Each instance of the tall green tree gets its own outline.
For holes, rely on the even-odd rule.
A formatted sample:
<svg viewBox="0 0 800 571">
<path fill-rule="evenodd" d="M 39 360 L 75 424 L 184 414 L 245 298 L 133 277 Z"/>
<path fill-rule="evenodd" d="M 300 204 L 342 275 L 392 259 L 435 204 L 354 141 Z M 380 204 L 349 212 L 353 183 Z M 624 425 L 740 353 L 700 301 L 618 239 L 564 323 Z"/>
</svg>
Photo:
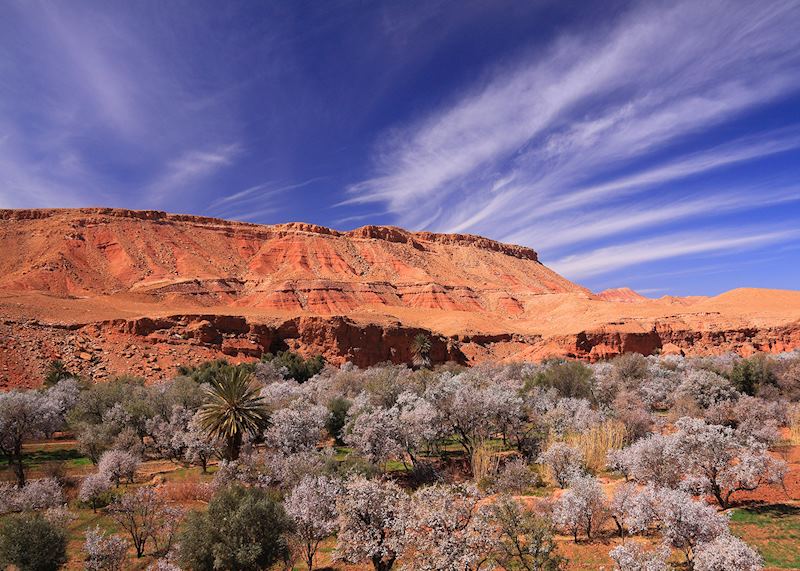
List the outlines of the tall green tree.
<svg viewBox="0 0 800 571">
<path fill-rule="evenodd" d="M 250 371 L 240 368 L 233 368 L 220 371 L 219 375 L 212 378 L 206 391 L 206 401 L 200 409 L 198 419 L 201 427 L 208 432 L 209 436 L 222 439 L 226 444 L 223 456 L 228 460 L 234 460 L 238 458 L 245 435 L 257 436 L 267 427 L 269 418 L 266 403 L 259 393 L 261 388 L 252 380 Z"/>
</svg>

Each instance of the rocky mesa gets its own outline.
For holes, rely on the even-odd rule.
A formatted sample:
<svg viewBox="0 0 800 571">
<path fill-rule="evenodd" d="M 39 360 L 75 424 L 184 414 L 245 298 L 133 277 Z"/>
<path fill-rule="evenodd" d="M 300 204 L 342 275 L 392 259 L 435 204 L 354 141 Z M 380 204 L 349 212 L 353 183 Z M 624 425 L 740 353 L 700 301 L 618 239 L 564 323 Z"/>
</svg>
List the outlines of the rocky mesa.
<svg viewBox="0 0 800 571">
<path fill-rule="evenodd" d="M 301 222 L 268 226 L 153 211 L 85 208 L 0 211 L 0 386 L 38 385 L 48 361 L 61 358 L 71 369 L 99 377 L 122 373 L 140 374 L 151 380 L 174 373 L 175 365 L 225 356 L 233 360 L 252 359 L 264 352 L 290 348 L 305 354 L 320 353 L 335 364 L 348 360 L 362 367 L 384 361 L 408 362 L 412 337 L 421 332 L 431 337 L 434 362 L 530 359 L 565 356 L 594 360 L 629 351 L 697 354 L 789 350 L 800 346 L 800 292 L 744 289 L 713 297 L 649 299 L 625 288 L 595 294 L 555 273 L 540 262 L 534 250 L 471 235 L 410 232 L 394 227 L 366 226 L 346 233 Z"/>
</svg>

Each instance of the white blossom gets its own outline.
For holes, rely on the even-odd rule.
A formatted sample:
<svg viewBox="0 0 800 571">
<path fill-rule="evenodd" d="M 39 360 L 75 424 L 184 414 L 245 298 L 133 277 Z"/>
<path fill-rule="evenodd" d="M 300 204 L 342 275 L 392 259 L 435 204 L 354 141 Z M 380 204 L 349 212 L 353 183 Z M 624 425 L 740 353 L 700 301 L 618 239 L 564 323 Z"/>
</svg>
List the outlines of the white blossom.
<svg viewBox="0 0 800 571">
<path fill-rule="evenodd" d="M 669 548 L 663 545 L 658 546 L 651 550 L 645 550 L 638 542 L 628 542 L 627 544 L 621 545 L 611 550 L 609 554 L 615 564 L 615 571 L 666 571 L 670 568 L 667 564 L 667 560 L 670 554 Z"/>
<path fill-rule="evenodd" d="M 557 402 L 555 407 L 544 415 L 544 420 L 556 434 L 563 435 L 569 432 L 583 432 L 603 421 L 603 416 L 592 408 L 591 404 L 588 400 L 579 398 L 561 398 Z"/>
<path fill-rule="evenodd" d="M 47 389 L 44 393 L 44 398 L 42 404 L 42 430 L 47 438 L 51 438 L 54 432 L 58 431 L 63 429 L 66 421 L 66 415 L 75 405 L 78 399 L 80 392 L 77 380 L 73 378 L 68 378 L 60 381 L 55 385 Z"/>
<path fill-rule="evenodd" d="M 294 523 L 293 534 L 301 545 L 309 570 L 313 569 L 313 561 L 320 543 L 323 539 L 334 534 L 338 528 L 336 501 L 342 490 L 341 482 L 325 476 L 305 476 L 292 490 L 284 502 L 285 510 Z"/>
<path fill-rule="evenodd" d="M 359 412 L 354 405 L 351 409 L 355 414 L 348 413 L 348 419 L 344 433 L 344 442 L 352 447 L 369 462 L 379 465 L 385 463 L 388 459 L 399 456 L 403 450 L 400 440 L 396 416 L 388 410 L 381 407 L 372 408 Z"/>
<path fill-rule="evenodd" d="M 411 568 L 423 571 L 465 571 L 478 569 L 487 558 L 493 545 L 493 529 L 488 520 L 486 512 L 478 507 L 479 496 L 475 487 L 463 486 L 435 485 L 419 489 L 412 497 L 406 538 L 406 553 L 404 559 Z"/>
<path fill-rule="evenodd" d="M 65 505 L 65 498 L 61 486 L 55 478 L 43 478 L 29 481 L 22 487 L 7 483 L 0 484 L 0 514 L 15 512 L 44 510 Z"/>
<path fill-rule="evenodd" d="M 336 557 L 347 562 L 357 563 L 366 560 L 371 561 L 376 571 L 390 571 L 404 546 L 409 499 L 405 492 L 394 483 L 371 480 L 356 476 L 346 482 L 344 494 L 339 497 L 337 504 L 339 531 L 337 538 Z"/>
<path fill-rule="evenodd" d="M 0 392 L 0 452 L 9 459 L 9 464 L 14 470 L 19 486 L 25 486 L 25 477 L 22 445 L 24 440 L 42 435 L 46 430 L 48 418 L 47 413 L 48 407 L 46 397 L 37 391 L 21 391 L 13 390 L 8 392 Z"/>
<path fill-rule="evenodd" d="M 685 417 L 676 422 L 677 432 L 670 436 L 678 453 L 682 468 L 690 475 L 684 486 L 695 492 L 712 494 L 723 509 L 729 506 L 732 494 L 742 490 L 754 490 L 761 485 L 782 482 L 786 469 L 786 463 L 769 455 L 765 447 L 756 443 L 742 444 L 735 436 L 732 428 L 715 425 L 707 425 L 704 420 Z"/>
<path fill-rule="evenodd" d="M 265 434 L 268 445 L 286 455 L 310 450 L 316 447 L 320 440 L 329 412 L 326 407 L 302 401 L 296 401 L 292 406 L 275 411 L 270 418 L 271 424 Z"/>
<path fill-rule="evenodd" d="M 637 441 L 615 454 L 614 461 L 621 466 L 621 471 L 640 483 L 650 483 L 660 486 L 674 487 L 678 485 L 684 468 L 681 461 L 681 456 L 673 437 L 654 434 Z"/>
<path fill-rule="evenodd" d="M 763 559 L 757 552 L 743 541 L 729 534 L 724 534 L 711 541 L 699 545 L 694 559 L 694 571 L 728 571 L 732 570 L 743 571 L 761 571 L 764 567 Z"/>
<path fill-rule="evenodd" d="M 429 445 L 432 441 L 441 436 L 441 431 L 437 421 L 437 412 L 433 405 L 428 401 L 412 392 L 406 391 L 399 395 L 395 404 L 390 411 L 396 431 L 395 438 L 401 447 L 408 455 L 412 463 L 416 463 L 416 453 L 425 445 Z"/>
<path fill-rule="evenodd" d="M 176 434 L 172 439 L 180 439 L 180 444 L 183 448 L 183 459 L 189 463 L 201 466 L 203 472 L 205 473 L 210 459 L 221 450 L 223 444 L 221 440 L 210 436 L 202 427 L 199 421 L 198 413 L 196 413 L 190 421 L 185 431 L 180 434 Z"/>
<path fill-rule="evenodd" d="M 319 450 L 315 449 L 303 451 L 292 454 L 283 454 L 279 452 L 269 452 L 265 454 L 265 473 L 259 476 L 258 483 L 265 485 L 277 485 L 283 488 L 290 488 L 300 482 L 304 477 L 321 473 L 334 454 L 330 447 Z"/>
<path fill-rule="evenodd" d="M 706 409 L 715 404 L 725 401 L 734 400 L 738 397 L 738 393 L 727 379 L 711 371 L 704 369 L 689 369 L 684 373 L 684 377 L 677 390 L 678 395 L 693 400 L 699 406 Z"/>
<path fill-rule="evenodd" d="M 139 459 L 128 452 L 120 450 L 109 450 L 102 455 L 98 464 L 98 472 L 105 474 L 118 486 L 123 478 L 132 483 L 140 463 Z"/>
<path fill-rule="evenodd" d="M 99 526 L 87 529 L 84 547 L 85 556 L 84 567 L 85 571 L 122 571 L 125 565 L 129 543 L 120 537 L 112 535 L 106 535 Z"/>
<path fill-rule="evenodd" d="M 108 474 L 104 472 L 100 472 L 89 475 L 83 479 L 78 495 L 78 499 L 82 502 L 91 506 L 95 510 L 100 505 L 101 499 L 112 489 L 113 484 Z"/>
<path fill-rule="evenodd" d="M 657 499 L 656 510 L 664 541 L 673 547 L 683 551 L 688 562 L 692 561 L 695 548 L 700 544 L 712 541 L 721 535 L 728 533 L 728 518 L 718 513 L 713 507 L 703 502 L 696 501 L 688 494 L 679 490 L 663 488 L 657 491 Z"/>
<path fill-rule="evenodd" d="M 568 488 L 556 502 L 553 512 L 553 519 L 556 524 L 564 528 L 572 534 L 576 544 L 579 531 L 583 531 L 590 540 L 593 533 L 602 523 L 607 513 L 606 498 L 602 488 L 596 478 L 589 476 L 581 476 L 572 479 Z"/>
<path fill-rule="evenodd" d="M 624 543 L 626 530 L 641 528 L 640 502 L 638 500 L 639 493 L 637 489 L 637 485 L 632 482 L 626 482 L 617 486 L 614 491 L 609 507 L 609 513 L 616 525 L 621 537 Z"/>
<path fill-rule="evenodd" d="M 546 465 L 549 469 L 554 479 L 560 487 L 564 488 L 573 479 L 579 476 L 585 472 L 583 455 L 579 449 L 568 445 L 562 442 L 555 442 L 543 453 L 538 457 L 537 462 Z"/>
</svg>

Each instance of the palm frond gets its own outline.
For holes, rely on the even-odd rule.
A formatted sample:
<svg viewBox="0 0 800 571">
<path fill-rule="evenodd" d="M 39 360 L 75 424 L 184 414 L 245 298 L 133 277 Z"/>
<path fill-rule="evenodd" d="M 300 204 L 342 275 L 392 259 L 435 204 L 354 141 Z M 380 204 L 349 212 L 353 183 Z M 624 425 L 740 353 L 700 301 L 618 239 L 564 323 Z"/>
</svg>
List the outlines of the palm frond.
<svg viewBox="0 0 800 571">
<path fill-rule="evenodd" d="M 213 436 L 229 439 L 247 434 L 256 435 L 267 426 L 269 417 L 265 402 L 259 393 L 259 387 L 252 381 L 250 373 L 242 369 L 236 368 L 221 373 L 219 377 L 212 379 L 206 391 L 207 402 L 200 408 L 199 424 Z"/>
</svg>

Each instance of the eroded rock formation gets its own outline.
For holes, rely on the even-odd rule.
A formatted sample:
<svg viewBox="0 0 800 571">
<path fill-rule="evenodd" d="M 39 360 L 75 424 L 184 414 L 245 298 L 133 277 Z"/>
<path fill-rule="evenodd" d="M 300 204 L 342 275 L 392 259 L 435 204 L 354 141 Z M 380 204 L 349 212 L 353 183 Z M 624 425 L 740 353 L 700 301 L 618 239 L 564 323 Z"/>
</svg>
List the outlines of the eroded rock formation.
<svg viewBox="0 0 800 571">
<path fill-rule="evenodd" d="M 536 359 L 561 355 L 593 360 L 631 351 L 646 353 L 657 351 L 692 354 L 789 350 L 800 345 L 800 292 L 738 289 L 716 297 L 648 299 L 626 288 L 594 294 L 543 266 L 534 250 L 469 235 L 410 232 L 394 227 L 366 226 L 346 233 L 302 223 L 267 226 L 159 212 L 95 208 L 70 210 L 0 210 L 0 385 L 38 385 L 48 361 L 59 357 L 75 370 L 99 377 L 122 373 L 138 374 L 152 380 L 175 373 L 173 367 L 223 356 L 235 360 L 256 358 L 263 352 L 289 348 L 307 354 L 323 353 L 333 363 L 351 361 L 362 367 L 382 361 L 409 362 L 411 339 L 420 332 L 432 338 L 432 361 L 477 362 L 486 359 Z"/>
</svg>

